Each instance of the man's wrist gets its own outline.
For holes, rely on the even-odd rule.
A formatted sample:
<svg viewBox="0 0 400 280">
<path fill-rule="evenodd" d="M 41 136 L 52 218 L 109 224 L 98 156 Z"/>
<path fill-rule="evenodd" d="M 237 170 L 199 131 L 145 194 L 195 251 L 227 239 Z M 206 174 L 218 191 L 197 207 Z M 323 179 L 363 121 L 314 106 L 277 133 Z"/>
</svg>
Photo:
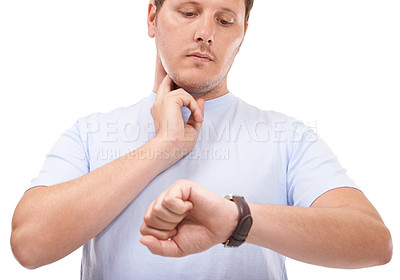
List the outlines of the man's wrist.
<svg viewBox="0 0 400 280">
<path fill-rule="evenodd" d="M 230 237 L 236 228 L 238 223 L 239 215 L 238 210 L 236 204 L 232 201 L 224 198 L 226 204 L 229 209 L 229 214 L 227 218 L 228 222 L 229 225 L 227 229 L 227 233 L 224 237 L 222 241 L 222 243 L 226 242 Z"/>
<path fill-rule="evenodd" d="M 151 153 L 155 159 L 162 160 L 168 167 L 172 165 L 181 159 L 186 153 L 180 149 L 180 147 L 179 143 L 156 136 L 156 137 L 152 138 L 149 142 L 151 142 L 150 149 L 151 149 Z"/>
</svg>

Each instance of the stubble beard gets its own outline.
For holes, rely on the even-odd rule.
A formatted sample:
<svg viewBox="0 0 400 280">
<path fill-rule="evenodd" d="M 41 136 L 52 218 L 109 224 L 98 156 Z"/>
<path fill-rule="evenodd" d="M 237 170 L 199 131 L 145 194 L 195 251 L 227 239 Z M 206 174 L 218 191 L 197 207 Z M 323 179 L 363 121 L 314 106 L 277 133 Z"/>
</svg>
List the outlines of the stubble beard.
<svg viewBox="0 0 400 280">
<path fill-rule="evenodd" d="M 169 75 L 174 83 L 173 89 L 182 88 L 189 93 L 196 99 L 202 97 L 208 96 L 213 97 L 222 95 L 226 93 L 221 91 L 226 91 L 226 82 L 227 76 L 232 66 L 233 62 L 224 69 L 220 75 L 200 81 L 192 78 L 182 76 L 179 70 L 174 71 L 170 71 L 166 66 L 162 58 L 161 62 L 168 75 Z M 194 67 L 200 69 L 205 66 L 199 63 L 195 63 Z"/>
<path fill-rule="evenodd" d="M 182 88 L 189 93 L 194 96 L 199 97 L 201 96 L 217 90 L 217 89 L 222 87 L 222 83 L 227 75 L 227 72 L 222 78 L 218 77 L 202 82 L 194 80 L 187 81 L 181 78 L 179 74 L 180 73 L 168 73 L 175 84 L 177 88 Z"/>
</svg>

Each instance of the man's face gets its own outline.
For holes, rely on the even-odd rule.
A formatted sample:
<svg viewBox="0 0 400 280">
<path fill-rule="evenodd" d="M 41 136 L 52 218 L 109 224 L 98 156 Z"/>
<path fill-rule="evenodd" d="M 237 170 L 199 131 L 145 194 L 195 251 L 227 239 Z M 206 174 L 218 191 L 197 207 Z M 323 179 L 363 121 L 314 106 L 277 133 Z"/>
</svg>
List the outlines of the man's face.
<svg viewBox="0 0 400 280">
<path fill-rule="evenodd" d="M 199 0 L 195 1 L 179 0 L 166 0 L 158 13 L 155 22 L 149 25 L 149 35 L 155 38 L 158 56 L 166 72 L 176 84 L 191 93 L 205 93 L 210 91 L 226 81 L 226 77 L 243 40 L 245 31 L 245 0 Z"/>
</svg>

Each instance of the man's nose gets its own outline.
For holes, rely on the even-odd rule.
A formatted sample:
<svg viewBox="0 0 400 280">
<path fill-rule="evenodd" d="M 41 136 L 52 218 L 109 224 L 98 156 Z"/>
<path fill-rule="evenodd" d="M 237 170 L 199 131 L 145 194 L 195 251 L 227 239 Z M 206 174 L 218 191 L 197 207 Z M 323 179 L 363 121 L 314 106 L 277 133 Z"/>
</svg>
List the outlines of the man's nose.
<svg viewBox="0 0 400 280">
<path fill-rule="evenodd" d="M 204 42 L 209 44 L 210 45 L 212 44 L 214 40 L 215 26 L 214 18 L 210 16 L 204 15 L 199 21 L 199 23 L 197 27 L 197 31 L 195 33 L 195 38 L 194 38 L 196 42 Z"/>
</svg>

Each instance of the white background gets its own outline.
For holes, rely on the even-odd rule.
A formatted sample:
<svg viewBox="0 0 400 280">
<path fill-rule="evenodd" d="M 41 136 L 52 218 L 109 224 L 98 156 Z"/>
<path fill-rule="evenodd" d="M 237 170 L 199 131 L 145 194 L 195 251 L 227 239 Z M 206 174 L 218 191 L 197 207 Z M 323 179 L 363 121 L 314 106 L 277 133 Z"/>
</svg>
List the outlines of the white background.
<svg viewBox="0 0 400 280">
<path fill-rule="evenodd" d="M 332 149 L 348 172 L 377 208 L 391 231 L 394 243 L 393 261 L 386 266 L 359 270 L 338 270 L 317 267 L 287 260 L 289 279 L 397 279 L 400 274 L 399 239 L 400 235 L 398 194 L 399 184 L 400 135 L 399 131 L 400 115 L 396 96 L 400 94 L 400 6 L 397 0 L 276 1 L 256 0 L 245 42 L 230 74 L 230 90 L 245 101 L 260 108 L 279 111 L 298 118 L 317 127 L 317 131 Z M 0 73 L 1 191 L 1 211 L 0 254 L 3 279 L 79 279 L 80 263 L 80 250 L 58 262 L 33 271 L 25 270 L 13 258 L 9 244 L 12 214 L 16 205 L 32 178 L 36 176 L 47 152 L 62 132 L 73 124 L 76 119 L 96 111 L 106 112 L 118 107 L 134 104 L 152 91 L 155 50 L 153 40 L 147 37 L 146 28 L 147 1 L 88 1 L 0 0 Z"/>
</svg>

